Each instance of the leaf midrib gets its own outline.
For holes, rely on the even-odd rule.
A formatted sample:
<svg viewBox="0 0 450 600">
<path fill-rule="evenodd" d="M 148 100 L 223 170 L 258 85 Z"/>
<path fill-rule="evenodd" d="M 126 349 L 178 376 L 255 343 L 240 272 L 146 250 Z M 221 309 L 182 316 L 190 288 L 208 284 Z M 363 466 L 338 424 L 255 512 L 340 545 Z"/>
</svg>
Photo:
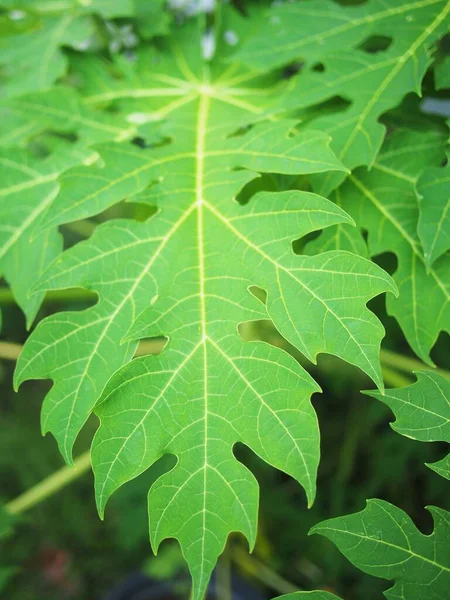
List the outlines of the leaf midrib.
<svg viewBox="0 0 450 600">
<path fill-rule="evenodd" d="M 200 97 L 197 121 L 196 146 L 195 154 L 196 164 L 195 193 L 195 203 L 197 207 L 197 236 L 199 283 L 200 315 L 201 329 L 201 343 L 203 347 L 203 382 L 204 416 L 204 440 L 203 485 L 202 526 L 201 544 L 200 585 L 203 583 L 205 555 L 206 523 L 206 514 L 208 451 L 208 365 L 206 340 L 207 340 L 206 317 L 205 288 L 205 266 L 204 243 L 204 217 L 203 212 L 204 200 L 203 195 L 204 173 L 206 130 L 209 112 L 209 106 L 210 100 L 209 95 L 201 94 Z"/>
</svg>

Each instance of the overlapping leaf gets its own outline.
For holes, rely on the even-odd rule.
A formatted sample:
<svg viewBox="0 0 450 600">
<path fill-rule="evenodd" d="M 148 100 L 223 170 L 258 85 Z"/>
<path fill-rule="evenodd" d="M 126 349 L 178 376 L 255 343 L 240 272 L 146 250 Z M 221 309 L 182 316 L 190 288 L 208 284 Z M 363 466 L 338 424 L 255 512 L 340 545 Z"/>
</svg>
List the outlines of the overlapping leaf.
<svg viewBox="0 0 450 600">
<path fill-rule="evenodd" d="M 372 257 L 385 252 L 394 252 L 398 259 L 398 266 L 393 277 L 399 288 L 399 298 L 387 297 L 387 311 L 397 319 L 410 345 L 421 359 L 431 364 L 429 353 L 441 331 L 448 331 L 450 320 L 449 288 L 450 282 L 450 259 L 444 255 L 427 270 L 426 263 L 417 233 L 418 214 L 418 204 L 415 187 L 417 179 L 423 169 L 432 165 L 439 165 L 444 157 L 445 139 L 439 132 L 422 133 L 418 132 L 399 131 L 387 140 L 371 172 L 364 169 L 357 170 L 339 190 L 340 205 L 353 216 L 359 227 L 367 231 L 369 252 Z M 341 247 L 342 234 L 331 230 L 315 242 L 314 249 Z M 355 232 L 343 226 L 352 238 Z"/>
<path fill-rule="evenodd" d="M 342 162 L 349 168 L 373 163 L 383 141 L 386 129 L 378 121 L 380 114 L 397 105 L 408 92 L 420 93 L 422 79 L 431 61 L 431 49 L 435 41 L 446 32 L 450 3 L 446 0 L 410 2 L 405 0 L 389 4 L 375 0 L 356 7 L 342 7 L 337 3 L 314 1 L 282 5 L 271 10 L 262 29 L 237 56 L 248 64 L 259 67 L 264 63 L 275 66 L 300 58 L 305 64 L 292 93 L 295 103 L 308 106 L 334 96 L 341 96 L 352 102 L 346 110 L 315 118 L 311 126 L 329 133 L 333 139 L 332 147 Z M 344 176 L 338 172 L 313 177 L 316 192 L 326 195 L 344 180 Z M 374 35 L 383 36 L 392 43 L 386 51 L 367 52 L 362 49 L 350 49 Z M 272 53 L 265 41 L 269 35 L 279 41 Z M 319 62 L 321 67 L 317 73 L 315 62 Z"/>
<path fill-rule="evenodd" d="M 0 209 L 2 217 L 0 227 L 0 272 L 10 284 L 16 300 L 26 315 L 28 327 L 30 326 L 45 294 L 28 295 L 30 287 L 62 250 L 62 242 L 55 226 L 39 230 L 39 225 L 59 193 L 63 173 L 75 166 L 95 162 L 98 155 L 84 145 L 103 141 L 129 138 L 136 127 L 118 116 L 114 117 L 84 105 L 75 91 L 68 88 L 60 89 L 26 95 L 4 104 L 2 111 L 5 121 L 4 131 L 0 133 L 3 149 L 0 156 Z M 79 143 L 71 143 L 64 138 L 54 136 L 50 155 L 44 159 L 36 157 L 30 150 L 10 148 L 9 146 L 26 145 L 30 136 L 42 132 L 46 127 L 65 134 L 76 133 Z"/>
<path fill-rule="evenodd" d="M 450 480 L 450 454 L 446 454 L 448 455 L 439 461 L 432 463 L 427 464 L 427 466 L 443 477 Z"/>
<path fill-rule="evenodd" d="M 301 3 L 284 3 L 274 4 L 259 17 L 257 29 L 243 45 L 237 54 L 237 59 L 256 69 L 264 70 L 281 66 L 299 60 L 312 64 L 338 52 L 354 48 L 372 35 L 379 35 L 403 37 L 415 21 L 416 32 L 423 28 L 427 19 L 436 15 L 445 3 L 439 0 L 419 0 L 415 1 L 397 0 L 388 4 L 382 0 L 371 0 L 356 6 L 343 6 L 337 3 L 330 3 L 325 0 L 307 0 Z M 269 38 L 274 42 L 270 45 L 266 44 Z"/>
<path fill-rule="evenodd" d="M 450 443 L 450 381 L 441 375 L 430 371 L 421 371 L 417 373 L 417 382 L 409 386 L 386 391 L 382 394 L 375 391 L 365 393 L 380 400 L 389 406 L 396 416 L 396 421 L 390 425 L 395 431 L 410 438 L 422 441 L 442 441 Z M 449 456 L 435 464 L 428 466 L 448 478 L 448 468 Z"/>
<path fill-rule="evenodd" d="M 447 600 L 450 583 L 450 514 L 441 508 L 428 507 L 434 521 L 434 532 L 430 535 L 423 535 L 404 511 L 389 503 L 381 500 L 369 500 L 365 509 L 358 513 L 325 521 L 312 528 L 311 533 L 318 533 L 329 538 L 354 565 L 366 573 L 378 577 L 395 581 L 395 585 L 386 592 L 385 596 L 390 600 L 423 600 L 431 598 L 438 600 Z"/>
<path fill-rule="evenodd" d="M 230 530 L 242 531 L 253 546 L 256 532 L 257 486 L 253 476 L 232 455 L 233 444 L 243 441 L 266 461 L 292 475 L 304 486 L 310 504 L 314 497 L 319 448 L 316 418 L 309 399 L 318 386 L 286 353 L 261 343 L 243 343 L 237 329 L 239 322 L 270 317 L 283 335 L 313 361 L 319 352 L 333 353 L 360 367 L 381 387 L 378 351 L 384 328 L 365 305 L 375 294 L 396 290 L 387 274 L 369 261 L 345 252 L 331 252 L 312 257 L 294 255 L 291 242 L 311 231 L 350 220 L 340 208 L 321 197 L 307 192 L 260 193 L 244 206 L 234 201 L 241 188 L 261 172 L 307 174 L 343 169 L 330 150 L 327 134 L 297 130 L 295 121 L 273 119 L 273 114 L 280 111 L 276 90 L 266 89 L 271 78 L 255 78 L 253 72 L 213 64 L 210 69 L 199 59 L 190 34 L 184 45 L 180 34 L 178 44 L 155 62 L 149 80 L 158 84 L 138 91 L 118 83 L 117 110 L 162 115 L 167 119 L 152 135 L 168 142 L 141 149 L 127 142 L 97 146 L 102 164 L 70 170 L 60 179 L 61 190 L 40 226 L 49 227 L 99 212 L 124 198 L 157 205 L 159 213 L 144 223 L 119 220 L 99 227 L 91 239 L 64 253 L 42 277 L 35 291 L 78 286 L 96 290 L 100 301 L 88 311 L 55 315 L 40 323 L 26 345 L 16 371 L 16 384 L 27 378 L 51 378 L 54 384 L 44 403 L 43 428 L 53 432 L 66 459 L 70 460 L 74 439 L 101 396 L 96 411 L 102 421 L 92 447 L 98 507 L 102 514 L 108 497 L 127 481 L 139 475 L 164 454 L 174 454 L 179 462 L 153 485 L 149 494 L 150 536 L 155 549 L 166 536 L 178 538 L 194 579 L 193 600 L 200 600 Z M 161 355 L 136 359 L 115 373 L 120 366 L 130 361 L 139 338 L 163 335 L 170 339 Z M 269 298 L 265 306 L 248 291 L 253 285 L 265 289 Z"/>
<path fill-rule="evenodd" d="M 37 158 L 27 150 L 5 148 L 0 153 L 0 212 L 2 216 L 0 227 L 0 275 L 5 277 L 10 285 L 18 303 L 26 315 L 28 324 L 32 323 L 45 293 L 36 294 L 30 297 L 28 293 L 30 287 L 62 250 L 62 241 L 56 229 L 47 229 L 45 233 L 33 238 L 32 234 L 39 219 L 58 192 L 57 176 L 63 171 L 76 164 L 89 161 L 92 157 L 93 153 L 73 144 L 61 144 L 57 152 L 44 159 Z"/>
<path fill-rule="evenodd" d="M 419 179 L 417 185 L 417 190 L 419 197 L 419 207 L 420 213 L 418 225 L 418 233 L 424 250 L 424 254 L 427 267 L 431 267 L 436 260 L 450 249 L 450 166 L 448 162 L 444 168 L 431 168 L 426 170 Z"/>
</svg>

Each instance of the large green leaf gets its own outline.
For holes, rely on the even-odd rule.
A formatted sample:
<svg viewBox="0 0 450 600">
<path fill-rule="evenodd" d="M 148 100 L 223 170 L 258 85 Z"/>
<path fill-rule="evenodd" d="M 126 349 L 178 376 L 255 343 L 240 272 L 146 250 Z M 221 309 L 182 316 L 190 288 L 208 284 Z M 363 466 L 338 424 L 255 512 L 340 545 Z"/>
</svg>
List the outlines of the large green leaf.
<svg viewBox="0 0 450 600">
<path fill-rule="evenodd" d="M 450 381 L 444 377 L 431 371 L 421 371 L 417 373 L 417 382 L 409 386 L 397 389 L 387 390 L 382 394 L 375 391 L 366 392 L 367 394 L 380 400 L 389 406 L 396 416 L 396 421 L 390 425 L 395 431 L 410 438 L 422 441 L 444 441 L 450 443 Z M 428 465 L 433 469 L 440 473 L 445 477 L 449 478 L 445 465 L 448 465 L 448 456 L 434 465 Z"/>
<path fill-rule="evenodd" d="M 127 87 L 127 81 L 119 81 L 117 110 L 164 115 L 166 120 L 160 127 L 147 125 L 141 130 L 167 142 L 140 148 L 126 142 L 96 146 L 102 163 L 67 171 L 60 181 L 61 189 L 40 226 L 44 228 L 99 212 L 125 198 L 157 206 L 157 214 L 144 223 L 120 220 L 100 226 L 91 239 L 72 248 L 55 261 L 35 286 L 36 291 L 77 286 L 96 290 L 100 301 L 87 311 L 54 315 L 41 322 L 28 340 L 16 370 L 16 385 L 28 378 L 52 378 L 54 385 L 44 401 L 43 430 L 53 432 L 66 459 L 70 461 L 74 439 L 95 406 L 101 423 L 92 446 L 98 508 L 102 514 L 108 497 L 121 485 L 139 475 L 165 454 L 174 454 L 179 462 L 153 485 L 149 493 L 150 536 L 155 550 L 166 536 L 178 538 L 194 579 L 193 600 L 201 599 L 215 563 L 231 531 L 242 531 L 252 547 L 255 539 L 258 492 L 254 476 L 232 456 L 233 444 L 243 442 L 269 463 L 295 477 L 304 486 L 310 505 L 314 499 L 320 439 L 310 397 L 319 387 L 290 356 L 261 342 L 243 342 L 237 330 L 240 322 L 270 317 L 285 337 L 312 361 L 321 352 L 332 353 L 361 368 L 381 387 L 378 351 L 384 328 L 366 306 L 367 300 L 387 290 L 396 293 L 389 276 L 372 262 L 346 252 L 331 252 L 312 257 L 294 255 L 291 243 L 309 232 L 350 220 L 343 210 L 321 197 L 307 192 L 259 193 L 244 205 L 235 200 L 242 187 L 262 173 L 307 174 L 344 169 L 330 150 L 327 134 L 297 128 L 295 121 L 274 118 L 279 111 L 279 88 L 271 77 L 256 78 L 246 69 L 230 72 L 217 61 L 209 67 L 200 59 L 189 28 L 186 41 L 179 32 L 176 44 L 160 56 L 148 78 L 153 87 Z M 168 344 L 160 355 L 130 360 L 141 337 L 168 336 Z M 268 292 L 265 306 L 250 291 L 255 285 Z M 176 96 L 168 106 L 167 96 Z"/>
<path fill-rule="evenodd" d="M 387 297 L 387 311 L 397 319 L 410 345 L 421 359 L 432 365 L 429 353 L 441 331 L 449 331 L 450 315 L 449 291 L 450 279 L 450 259 L 445 255 L 434 262 L 433 266 L 427 270 L 426 263 L 417 233 L 417 226 L 419 213 L 415 187 L 418 177 L 424 168 L 439 164 L 445 155 L 445 139 L 440 133 L 399 131 L 388 138 L 371 171 L 358 169 L 339 190 L 340 206 L 352 215 L 360 228 L 368 232 L 368 244 L 370 255 L 375 256 L 385 252 L 395 252 L 399 261 L 393 277 L 399 289 L 399 298 Z M 342 246 L 342 233 L 335 231 L 326 232 L 313 246 L 314 251 Z M 348 232 L 348 236 L 355 236 L 354 231 L 344 225 L 343 229 Z"/>
<path fill-rule="evenodd" d="M 369 500 L 365 509 L 359 513 L 327 520 L 312 528 L 311 533 L 317 533 L 328 537 L 354 565 L 364 572 L 377 577 L 395 581 L 395 585 L 386 592 L 385 596 L 390 600 L 447 600 L 450 587 L 450 513 L 434 506 L 429 508 L 434 520 L 434 532 L 430 535 L 423 535 L 404 511 L 389 503 L 381 500 Z"/>
</svg>

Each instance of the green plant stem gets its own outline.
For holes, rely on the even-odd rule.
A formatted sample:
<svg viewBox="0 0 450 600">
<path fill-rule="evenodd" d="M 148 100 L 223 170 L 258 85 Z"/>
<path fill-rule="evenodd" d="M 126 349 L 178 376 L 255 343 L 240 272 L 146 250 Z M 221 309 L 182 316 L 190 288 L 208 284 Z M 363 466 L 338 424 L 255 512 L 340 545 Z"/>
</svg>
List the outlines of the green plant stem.
<svg viewBox="0 0 450 600">
<path fill-rule="evenodd" d="M 269 588 L 280 594 L 287 594 L 299 591 L 299 587 L 293 584 L 285 579 L 255 557 L 249 554 L 240 547 L 237 546 L 233 548 L 231 555 L 232 560 L 238 565 L 248 570 L 253 577 Z"/>
<path fill-rule="evenodd" d="M 151 354 L 157 354 L 162 351 L 167 340 L 164 338 L 155 338 L 155 340 L 144 341 L 139 344 L 135 356 L 141 356 Z M 0 341 L 0 359 L 12 360 L 13 361 L 17 360 L 23 347 L 21 344 L 9 342 Z"/>
<path fill-rule="evenodd" d="M 227 546 L 219 560 L 216 568 L 217 596 L 217 600 L 232 600 L 233 597 L 232 592 L 231 566 L 230 553 L 229 547 Z"/>
<path fill-rule="evenodd" d="M 424 369 L 429 369 L 430 367 L 421 361 L 412 357 L 410 357 L 388 350 L 382 349 L 380 352 L 380 359 L 382 363 L 401 371 L 408 372 Z M 437 373 L 449 379 L 450 379 L 450 372 L 439 368 L 432 369 Z"/>
<path fill-rule="evenodd" d="M 10 342 L 0 341 L 0 358 L 8 360 L 13 360 L 13 361 L 17 360 L 23 347 L 19 344 Z"/>
<path fill-rule="evenodd" d="M 345 432 L 340 450 L 338 463 L 334 477 L 336 488 L 331 500 L 332 506 L 332 514 L 342 514 L 345 496 L 349 489 L 347 485 L 353 473 L 357 451 L 361 439 L 366 433 L 365 429 L 360 426 L 361 421 L 364 422 L 368 405 L 360 402 L 361 398 L 353 398 L 349 406 L 346 421 Z"/>
<path fill-rule="evenodd" d="M 57 492 L 89 470 L 91 465 L 90 455 L 90 451 L 88 450 L 76 459 L 73 466 L 65 466 L 55 472 L 20 495 L 15 499 L 6 504 L 5 509 L 11 514 L 18 514 L 23 513 Z"/>
<path fill-rule="evenodd" d="M 402 387 L 410 385 L 412 382 L 411 378 L 407 377 L 404 375 L 386 366 L 382 366 L 382 370 L 383 378 L 386 384 L 390 387 Z"/>
<path fill-rule="evenodd" d="M 88 301 L 97 298 L 97 294 L 85 289 L 79 288 L 72 288 L 74 289 L 58 290 L 47 292 L 45 299 L 45 302 L 55 302 L 78 301 Z M 15 304 L 15 299 L 10 288 L 2 287 L 0 290 L 0 305 Z"/>
</svg>

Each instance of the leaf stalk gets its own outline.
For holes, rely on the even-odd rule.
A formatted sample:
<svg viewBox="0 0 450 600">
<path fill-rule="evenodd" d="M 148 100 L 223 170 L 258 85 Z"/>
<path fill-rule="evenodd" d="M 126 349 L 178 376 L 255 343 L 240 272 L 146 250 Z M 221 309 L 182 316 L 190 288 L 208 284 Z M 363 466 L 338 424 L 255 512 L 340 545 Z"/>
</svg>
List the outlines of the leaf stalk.
<svg viewBox="0 0 450 600">
<path fill-rule="evenodd" d="M 5 505 L 6 511 L 13 515 L 20 514 L 28 510 L 65 487 L 90 469 L 91 465 L 90 450 L 88 450 L 75 459 L 73 467 L 65 466 L 58 470 L 35 485 Z"/>
</svg>

